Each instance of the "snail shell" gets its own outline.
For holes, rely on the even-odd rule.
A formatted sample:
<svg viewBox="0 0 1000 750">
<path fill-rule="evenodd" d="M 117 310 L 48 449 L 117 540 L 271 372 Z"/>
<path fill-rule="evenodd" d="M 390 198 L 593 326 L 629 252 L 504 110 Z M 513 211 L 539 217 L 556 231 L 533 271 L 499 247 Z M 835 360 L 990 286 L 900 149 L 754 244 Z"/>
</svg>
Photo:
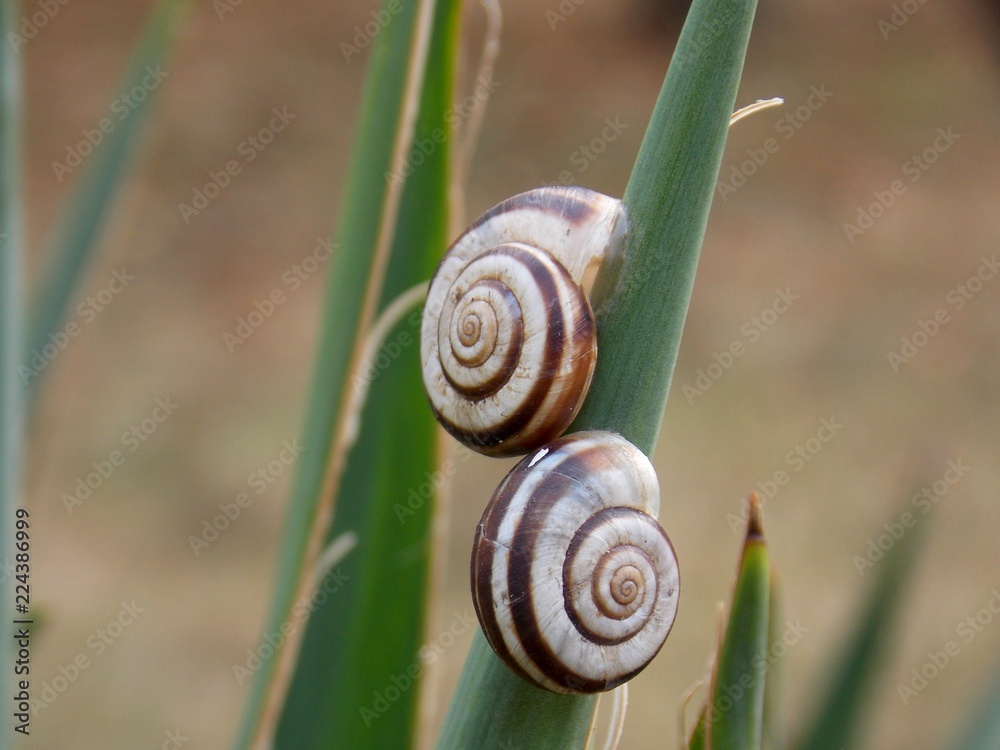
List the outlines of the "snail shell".
<svg viewBox="0 0 1000 750">
<path fill-rule="evenodd" d="M 590 693 L 612 689 L 640 672 L 658 652 L 674 623 L 679 591 L 679 573 L 672 545 L 655 518 L 659 504 L 659 487 L 653 467 L 640 450 L 618 434 L 595 431 L 575 433 L 556 441 L 521 460 L 500 484 L 484 513 L 476 533 L 471 564 L 473 600 L 482 628 L 493 650 L 512 670 L 539 686 L 558 693 Z"/>
<path fill-rule="evenodd" d="M 486 455 L 515 455 L 525 453 L 561 435 L 579 411 L 593 375 L 597 346 L 593 312 L 580 284 L 587 266 L 621 247 L 625 229 L 624 213 L 618 200 L 580 187 L 549 187 L 514 196 L 486 212 L 448 249 L 431 282 L 422 320 L 421 347 L 424 386 L 438 420 L 456 439 Z"/>
</svg>

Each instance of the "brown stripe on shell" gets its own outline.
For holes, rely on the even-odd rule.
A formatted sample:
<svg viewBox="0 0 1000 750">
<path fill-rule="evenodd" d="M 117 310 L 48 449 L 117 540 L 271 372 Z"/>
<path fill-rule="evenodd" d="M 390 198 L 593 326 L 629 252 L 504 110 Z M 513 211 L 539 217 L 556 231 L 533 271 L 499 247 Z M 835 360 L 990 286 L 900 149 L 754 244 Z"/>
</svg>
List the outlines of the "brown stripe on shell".
<svg viewBox="0 0 1000 750">
<path fill-rule="evenodd" d="M 570 339 L 573 343 L 573 351 L 568 354 L 572 366 L 570 376 L 563 386 L 559 400 L 550 406 L 549 413 L 558 415 L 558 419 L 547 418 L 544 424 L 550 429 L 538 431 L 545 437 L 539 443 L 544 444 L 560 436 L 576 416 L 582 406 L 583 400 L 580 396 L 588 391 L 593 376 L 597 353 L 596 326 L 593 312 L 585 295 L 581 295 L 582 304 L 577 306 L 576 316 L 572 324 Z M 558 423 L 564 426 L 556 430 Z"/>
<path fill-rule="evenodd" d="M 491 500 L 484 512 L 475 534 L 471 567 L 473 601 L 483 632 L 494 651 L 511 669 L 530 682 L 534 682 L 534 678 L 527 674 L 514 658 L 504 641 L 496 614 L 496 604 L 493 599 L 492 574 L 494 562 L 494 552 L 499 529 L 506 515 L 511 510 L 509 505 L 500 507 Z M 520 463 L 506 475 L 494 493 L 494 497 L 502 493 L 509 497 L 515 497 L 528 475 L 527 471 L 519 470 Z"/>
<path fill-rule="evenodd" d="M 612 522 L 617 519 L 633 518 L 637 515 L 646 516 L 642 512 L 630 507 L 616 506 L 600 511 L 589 518 L 576 533 L 566 553 L 563 569 L 563 582 L 564 592 L 570 588 L 569 573 L 583 540 L 599 525 Z M 563 598 L 567 604 L 566 613 L 576 629 L 586 638 L 595 643 L 608 646 L 614 646 L 625 642 L 636 636 L 645 624 L 641 623 L 636 630 L 626 633 L 619 638 L 613 639 L 604 637 L 588 628 L 573 605 L 573 600 L 568 595 Z M 646 581 L 644 598 L 652 596 L 654 602 L 658 596 L 659 581 L 654 579 L 651 587 Z M 622 545 L 629 546 L 647 559 L 653 569 L 657 567 L 644 550 L 634 545 Z"/>
<path fill-rule="evenodd" d="M 518 322 L 514 332 L 516 342 L 508 348 L 508 353 L 501 366 L 497 368 L 496 376 L 475 388 L 467 388 L 454 381 L 446 368 L 442 366 L 441 371 L 445 379 L 454 390 L 470 400 L 476 401 L 489 397 L 497 392 L 507 384 L 514 373 L 520 355 L 523 342 L 523 325 L 521 321 L 521 307 L 514 292 L 497 278 L 481 280 L 467 289 L 463 296 L 476 287 L 481 286 L 491 287 L 502 293 L 510 308 L 516 308 L 517 312 L 516 318 Z M 445 323 L 450 326 L 450 320 Z"/>
<path fill-rule="evenodd" d="M 557 214 L 566 219 L 569 223 L 579 225 L 585 223 L 594 212 L 594 204 L 577 196 L 591 192 L 581 188 L 567 187 L 546 189 L 534 190 L 515 195 L 490 209 L 476 220 L 463 235 L 464 236 L 500 214 L 524 208 Z"/>
<path fill-rule="evenodd" d="M 522 249 L 516 243 L 499 246 L 483 255 L 502 253 L 519 261 L 531 275 L 543 299 L 548 300 L 545 329 L 548 337 L 544 359 L 537 372 L 534 386 L 506 420 L 491 426 L 485 434 L 461 427 L 438 417 L 445 429 L 463 443 L 479 446 L 485 453 L 499 455 L 521 452 L 523 444 L 541 445 L 563 433 L 581 406 L 579 396 L 585 390 L 592 376 L 592 363 L 596 355 L 594 316 L 583 293 L 568 276 L 561 278 L 552 275 L 548 266 L 536 256 Z M 559 399 L 540 412 L 552 390 L 553 376 L 562 369 L 565 345 L 573 347 L 578 351 L 568 387 L 562 389 Z M 579 292 L 578 299 L 582 302 L 572 323 L 573 327 L 567 340 L 567 322 L 563 312 L 564 300 L 560 292 L 560 282 L 567 282 L 565 287 L 571 294 Z M 556 267 L 562 268 L 556 259 L 545 258 Z M 577 339 L 578 332 L 587 335 L 588 339 Z M 581 324 L 581 316 L 587 321 Z"/>
<path fill-rule="evenodd" d="M 547 467 L 549 473 L 547 481 L 539 485 L 538 491 L 529 498 L 520 511 L 520 518 L 511 541 L 511 564 L 508 569 L 508 589 L 510 593 L 512 615 L 519 641 L 532 663 L 553 682 L 579 692 L 592 692 L 605 689 L 606 681 L 585 679 L 570 672 L 542 635 L 532 594 L 531 566 L 540 532 L 545 528 L 548 517 L 566 497 L 571 496 L 578 482 L 572 477 L 584 469 L 601 449 L 594 445 Z M 555 441 L 549 447 L 554 453 L 565 443 L 574 441 L 569 438 Z M 522 461 L 523 471 L 527 475 L 530 462 Z M 521 552 L 516 559 L 513 553 L 515 549 Z"/>
<path fill-rule="evenodd" d="M 509 650 L 501 634 L 501 628 L 497 618 L 495 605 L 493 601 L 492 578 L 495 544 L 490 542 L 484 534 L 481 524 L 476 531 L 473 548 L 475 552 L 471 561 L 471 572 L 473 602 L 483 632 L 492 649 L 510 669 L 529 682 L 534 682 L 534 678 L 521 667 Z"/>
<path fill-rule="evenodd" d="M 615 488 L 602 481 L 601 490 L 591 484 L 594 476 L 624 465 L 616 447 L 609 450 L 600 433 L 583 433 L 556 440 L 523 460 L 509 472 L 490 500 L 477 530 L 471 571 L 474 602 L 487 638 L 497 655 L 517 674 L 540 686 L 559 692 L 591 693 L 611 689 L 636 676 L 662 647 L 662 641 L 648 658 L 626 673 L 584 677 L 576 673 L 555 651 L 560 644 L 546 640 L 541 633 L 540 613 L 534 600 L 540 582 L 532 578 L 532 559 L 537 553 L 542 534 L 552 527 L 553 517 L 584 489 L 585 493 Z M 508 567 L 497 574 L 505 577 L 497 590 L 503 601 L 495 601 L 492 576 L 498 547 L 502 547 L 507 553 Z M 631 506 L 614 504 L 601 493 L 601 503 L 606 506 L 594 512 L 606 515 L 604 521 L 629 512 L 641 512 Z M 617 662 L 617 656 L 601 651 L 608 639 L 588 638 L 594 645 L 593 662 L 597 668 L 607 659 Z M 587 637 L 586 628 L 579 629 L 563 593 L 564 627 L 575 628 Z M 657 601 L 663 583 L 657 579 L 655 586 L 647 586 L 645 596 Z M 662 536 L 671 551 L 670 541 L 652 516 L 642 516 Z M 565 571 L 559 589 L 566 592 L 565 560 L 556 561 Z M 513 632 L 500 630 L 500 611 Z M 575 532 L 569 554 L 577 552 Z M 505 525 L 508 530 L 499 542 L 500 530 Z M 530 492 L 523 484 L 533 481 Z M 644 554 L 653 570 L 658 568 Z M 585 529 L 591 521 L 580 524 Z"/>
<path fill-rule="evenodd" d="M 510 564 L 508 568 L 508 589 L 510 593 L 510 605 L 517 638 L 525 652 L 525 656 L 546 676 L 558 684 L 564 684 L 568 673 L 566 667 L 544 637 L 538 620 L 532 588 L 531 569 L 539 534 L 544 529 L 547 517 L 560 503 L 573 481 L 561 475 L 552 474 L 551 479 L 538 487 L 541 491 L 534 493 L 524 506 L 511 543 Z"/>
</svg>

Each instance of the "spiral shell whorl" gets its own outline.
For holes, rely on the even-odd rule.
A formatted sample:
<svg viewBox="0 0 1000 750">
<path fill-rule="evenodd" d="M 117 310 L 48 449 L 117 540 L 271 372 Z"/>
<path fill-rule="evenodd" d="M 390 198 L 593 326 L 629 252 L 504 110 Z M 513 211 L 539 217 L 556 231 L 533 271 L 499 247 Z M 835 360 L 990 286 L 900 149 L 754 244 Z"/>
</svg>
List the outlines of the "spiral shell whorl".
<svg viewBox="0 0 1000 750">
<path fill-rule="evenodd" d="M 421 337 L 424 385 L 434 411 L 442 425 L 460 441 L 490 455 L 517 455 L 547 442 L 563 433 L 579 409 L 593 375 L 596 353 L 596 336 L 593 313 L 579 284 L 588 262 L 601 258 L 625 226 L 618 201 L 582 188 L 545 188 L 516 196 L 488 211 L 459 238 L 445 256 L 433 278 L 424 312 Z"/>
<path fill-rule="evenodd" d="M 669 541 L 654 517 L 659 505 L 657 476 L 645 456 L 621 436 L 603 432 L 581 432 L 556 441 L 521 461 L 502 482 L 488 505 L 478 528 L 472 558 L 473 600 L 487 638 L 496 653 L 515 671 L 541 687 L 560 693 L 586 693 L 611 689 L 634 676 L 655 656 L 669 632 L 675 615 L 679 582 L 676 559 Z"/>
</svg>

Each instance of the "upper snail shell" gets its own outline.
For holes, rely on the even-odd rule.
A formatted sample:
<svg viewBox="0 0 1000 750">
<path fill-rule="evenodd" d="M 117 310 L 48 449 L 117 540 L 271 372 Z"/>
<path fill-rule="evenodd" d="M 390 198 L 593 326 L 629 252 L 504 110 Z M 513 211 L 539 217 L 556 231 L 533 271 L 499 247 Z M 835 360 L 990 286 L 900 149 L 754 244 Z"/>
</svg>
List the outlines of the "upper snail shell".
<svg viewBox="0 0 1000 750">
<path fill-rule="evenodd" d="M 484 632 L 495 653 L 514 671 L 542 688 L 561 693 L 588 693 L 609 690 L 636 675 L 656 655 L 672 627 L 678 602 L 679 574 L 673 547 L 655 517 L 659 504 L 659 487 L 653 467 L 637 447 L 615 432 L 579 432 L 555 441 L 524 459 L 504 478 L 486 509 L 476 533 L 471 566 L 473 601 Z"/>
<path fill-rule="evenodd" d="M 441 262 L 431 282 L 422 320 L 421 347 L 424 386 L 437 418 L 450 433 L 470 447 L 488 455 L 514 455 L 524 453 L 562 434 L 580 409 L 593 373 L 596 355 L 596 335 L 593 312 L 579 284 L 589 264 L 620 248 L 626 228 L 620 201 L 580 187 L 548 187 L 517 195 L 489 210 L 457 239 Z"/>
</svg>

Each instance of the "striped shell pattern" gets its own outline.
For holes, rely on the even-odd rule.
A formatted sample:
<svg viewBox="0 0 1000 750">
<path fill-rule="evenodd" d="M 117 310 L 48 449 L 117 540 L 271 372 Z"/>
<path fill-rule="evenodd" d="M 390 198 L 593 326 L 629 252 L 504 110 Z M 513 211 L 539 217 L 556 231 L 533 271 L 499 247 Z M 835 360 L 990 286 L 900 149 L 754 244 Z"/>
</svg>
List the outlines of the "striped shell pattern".
<svg viewBox="0 0 1000 750">
<path fill-rule="evenodd" d="M 626 227 L 620 201 L 580 187 L 548 187 L 514 196 L 485 213 L 449 249 L 432 279 L 422 320 L 421 347 L 424 386 L 438 420 L 453 436 L 479 452 L 495 456 L 523 454 L 561 435 L 578 412 L 592 378 L 596 357 L 596 336 L 593 312 L 580 284 L 587 266 L 620 247 Z"/>
<path fill-rule="evenodd" d="M 672 545 L 656 520 L 659 504 L 659 486 L 653 467 L 643 453 L 619 434 L 593 431 L 576 433 L 553 442 L 521 460 L 497 488 L 477 528 L 471 566 L 473 600 L 485 635 L 497 655 L 515 672 L 542 688 L 561 693 L 590 693 L 612 689 L 640 672 L 658 652 L 673 625 L 679 593 L 679 573 Z"/>
</svg>

